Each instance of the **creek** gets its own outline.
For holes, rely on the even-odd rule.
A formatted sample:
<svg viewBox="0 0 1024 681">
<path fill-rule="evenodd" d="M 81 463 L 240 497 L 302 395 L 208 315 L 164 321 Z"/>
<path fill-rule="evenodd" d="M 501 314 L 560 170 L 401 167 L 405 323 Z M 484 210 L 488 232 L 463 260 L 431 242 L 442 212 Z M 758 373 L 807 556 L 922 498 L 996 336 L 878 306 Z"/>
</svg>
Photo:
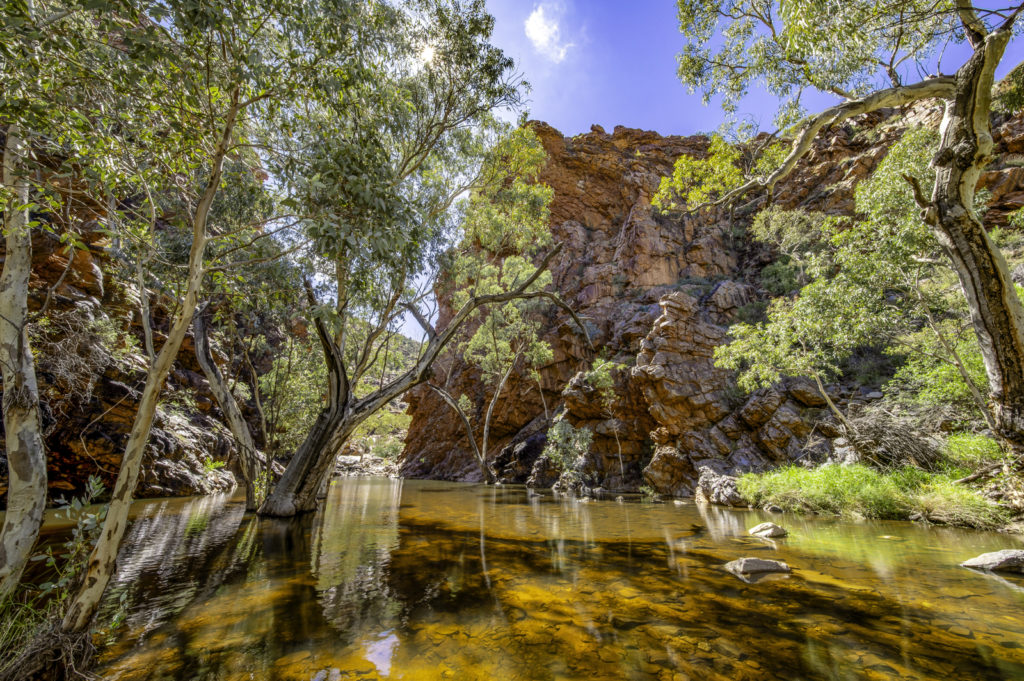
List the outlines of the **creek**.
<svg viewBox="0 0 1024 681">
<path fill-rule="evenodd" d="M 855 522 L 727 509 L 687 503 L 585 502 L 533 495 L 522 488 L 376 478 L 347 478 L 333 482 L 320 512 L 288 522 L 247 516 L 238 495 L 139 502 L 100 618 L 119 621 L 101 655 L 99 675 L 112 681 L 327 681 L 343 679 L 466 680 L 683 680 L 1024 679 L 1024 579 L 970 571 L 957 563 L 983 552 L 1021 546 L 1020 537 L 894 522 Z M 722 564 L 745 555 L 786 561 L 794 572 L 747 583 L 722 569 Z M 746 536 L 747 528 L 769 519 L 788 528 L 790 537 L 772 541 Z"/>
</svg>

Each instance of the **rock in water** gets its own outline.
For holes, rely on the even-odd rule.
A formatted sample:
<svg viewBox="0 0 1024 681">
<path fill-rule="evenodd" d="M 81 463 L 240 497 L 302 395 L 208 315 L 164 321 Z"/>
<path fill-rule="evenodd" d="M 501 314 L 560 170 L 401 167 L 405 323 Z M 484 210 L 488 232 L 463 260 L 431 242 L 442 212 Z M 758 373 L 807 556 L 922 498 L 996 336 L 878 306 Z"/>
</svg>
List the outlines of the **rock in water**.
<svg viewBox="0 0 1024 681">
<path fill-rule="evenodd" d="M 724 565 L 725 569 L 734 574 L 741 576 L 772 573 L 787 573 L 792 572 L 790 568 L 785 562 L 751 557 L 745 557 L 730 562 Z"/>
<path fill-rule="evenodd" d="M 737 477 L 719 473 L 709 467 L 701 467 L 697 488 L 697 499 L 711 503 L 725 506 L 740 507 L 747 505 L 745 501 L 738 491 L 736 485 Z"/>
<path fill-rule="evenodd" d="M 1024 550 L 1007 549 L 983 554 L 962 563 L 961 566 L 970 568 L 995 571 L 1024 573 Z"/>
<path fill-rule="evenodd" d="M 749 529 L 749 535 L 767 538 L 778 538 L 787 536 L 788 532 L 780 526 L 771 522 L 765 522 Z"/>
</svg>

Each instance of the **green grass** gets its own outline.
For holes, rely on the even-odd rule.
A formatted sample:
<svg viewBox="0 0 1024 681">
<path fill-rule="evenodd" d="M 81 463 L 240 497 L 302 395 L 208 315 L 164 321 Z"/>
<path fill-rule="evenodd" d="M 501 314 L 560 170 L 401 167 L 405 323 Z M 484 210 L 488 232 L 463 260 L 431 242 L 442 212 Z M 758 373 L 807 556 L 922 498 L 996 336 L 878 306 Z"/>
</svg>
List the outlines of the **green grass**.
<svg viewBox="0 0 1024 681">
<path fill-rule="evenodd" d="M 991 437 L 966 432 L 953 434 L 947 438 L 944 449 L 944 453 L 949 463 L 955 466 L 962 466 L 970 469 L 974 469 L 1000 461 L 1003 457 L 1003 453 L 998 443 Z"/>
<path fill-rule="evenodd" d="M 985 529 L 999 528 L 1008 521 L 1007 513 L 972 489 L 953 483 L 954 478 L 944 474 L 933 474 L 909 467 L 886 473 L 861 465 L 844 466 L 826 465 L 813 470 L 791 466 L 760 474 L 747 474 L 741 477 L 738 484 L 739 491 L 747 501 L 757 506 L 772 504 L 789 511 L 879 519 L 908 519 L 917 512 L 936 522 Z"/>
</svg>

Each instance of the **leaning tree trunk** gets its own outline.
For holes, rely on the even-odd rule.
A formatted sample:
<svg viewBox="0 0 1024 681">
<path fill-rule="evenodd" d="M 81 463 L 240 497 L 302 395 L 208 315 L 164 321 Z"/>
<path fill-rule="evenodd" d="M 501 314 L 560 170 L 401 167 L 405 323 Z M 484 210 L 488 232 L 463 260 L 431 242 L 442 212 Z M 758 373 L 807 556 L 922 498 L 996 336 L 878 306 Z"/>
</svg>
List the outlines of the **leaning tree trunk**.
<svg viewBox="0 0 1024 681">
<path fill-rule="evenodd" d="M 353 421 L 353 413 L 350 407 L 350 389 L 345 365 L 322 320 L 315 318 L 314 323 L 328 366 L 328 404 L 319 414 L 310 432 L 293 456 L 281 478 L 276 484 L 259 510 L 262 516 L 287 517 L 314 510 L 317 497 L 329 475 L 341 446 L 358 423 Z"/>
<path fill-rule="evenodd" d="M 322 321 L 314 317 L 314 323 L 326 357 L 329 371 L 329 404 L 319 415 L 311 431 L 286 468 L 285 472 L 259 510 L 262 515 L 285 517 L 315 510 L 317 497 L 333 468 L 336 457 L 345 441 L 357 426 L 392 400 L 426 381 L 434 362 L 473 312 L 479 308 L 512 300 L 545 298 L 565 309 L 585 335 L 583 323 L 572 309 L 552 292 L 528 290 L 563 247 L 560 243 L 544 257 L 533 274 L 512 291 L 473 297 L 456 312 L 444 330 L 438 331 L 413 311 L 429 335 L 427 347 L 415 365 L 400 376 L 366 397 L 353 401 L 344 363 Z"/>
<path fill-rule="evenodd" d="M 161 391 L 188 330 L 196 305 L 203 274 L 201 266 L 195 270 L 191 267 L 186 294 L 165 341 L 149 370 L 136 415 L 134 419 L 100 537 L 89 558 L 83 585 L 71 605 L 63 621 L 64 631 L 81 632 L 85 631 L 97 609 L 106 586 L 113 573 L 120 543 L 126 529 L 133 493 L 137 485 L 144 452 L 151 430 Z M 191 260 L 201 262 L 206 239 L 193 243 Z"/>
<path fill-rule="evenodd" d="M 987 373 L 997 435 L 1018 452 L 1024 451 L 1024 310 L 1018 297 L 1005 260 L 973 210 L 976 187 L 982 170 L 988 162 L 993 146 L 989 117 L 994 73 L 1010 36 L 1009 30 L 999 30 L 984 36 L 974 36 L 975 52 L 956 75 L 955 94 L 947 103 L 941 129 L 942 136 L 939 150 L 933 162 L 937 170 L 933 194 L 925 209 L 925 218 L 950 256 L 968 303 Z"/>
<path fill-rule="evenodd" d="M 28 315 L 27 302 L 32 255 L 31 238 L 27 205 L 30 199 L 28 178 L 18 175 L 19 157 L 28 152 L 17 126 L 11 125 L 7 130 L 3 160 L 3 186 L 14 190 L 5 212 L 5 256 L 0 283 L 0 362 L 3 379 L 3 418 L 9 475 L 8 506 L 0 534 L 0 600 L 9 595 L 17 586 L 41 527 L 47 492 L 47 470 L 39 413 L 39 394 L 27 328 Z"/>
<path fill-rule="evenodd" d="M 134 491 L 137 485 L 144 452 L 148 441 L 161 391 L 192 321 L 205 272 L 203 261 L 208 238 L 207 225 L 209 213 L 220 186 L 224 160 L 232 139 L 235 121 L 239 111 L 239 92 L 237 88 L 231 94 L 231 105 L 227 113 L 221 137 L 211 160 L 211 173 L 193 215 L 191 244 L 185 293 L 163 345 L 150 366 L 137 413 L 134 419 L 99 539 L 89 557 L 83 583 L 71 604 L 62 622 L 62 630 L 67 633 L 82 634 L 86 631 L 100 604 L 103 593 L 115 569 L 118 550 L 128 523 L 128 515 Z"/>
<path fill-rule="evenodd" d="M 237 403 L 214 360 L 209 344 L 207 318 L 210 310 L 205 306 L 194 318 L 195 355 L 200 366 L 210 385 L 213 394 L 232 434 L 239 451 L 239 457 L 246 495 L 246 511 L 255 511 L 258 506 L 256 479 L 259 468 L 255 446 L 247 423 L 242 415 Z"/>
</svg>

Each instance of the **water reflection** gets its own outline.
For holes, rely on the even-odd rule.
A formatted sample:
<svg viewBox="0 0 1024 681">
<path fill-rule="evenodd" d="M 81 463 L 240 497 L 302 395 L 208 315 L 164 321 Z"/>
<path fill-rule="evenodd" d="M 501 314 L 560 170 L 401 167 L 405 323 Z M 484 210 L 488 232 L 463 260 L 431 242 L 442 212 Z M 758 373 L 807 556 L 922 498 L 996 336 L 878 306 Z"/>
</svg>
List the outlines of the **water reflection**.
<svg viewBox="0 0 1024 681">
<path fill-rule="evenodd" d="M 1017 540 L 992 534 L 919 528 L 905 523 L 849 523 L 785 516 L 791 537 L 774 542 L 747 537 L 745 529 L 764 519 L 760 513 L 684 504 L 583 503 L 529 495 L 522 489 L 376 479 L 346 479 L 333 485 L 323 511 L 314 517 L 288 522 L 245 517 L 238 502 L 212 497 L 187 503 L 147 502 L 133 527 L 105 613 L 114 612 L 123 593 L 130 609 L 116 644 L 103 653 L 103 678 L 129 680 L 354 679 L 836 679 L 1024 679 L 1024 581 L 996 578 L 955 567 L 961 559 Z M 784 559 L 797 570 L 793 575 L 747 585 L 720 569 L 723 563 L 746 554 Z"/>
</svg>

